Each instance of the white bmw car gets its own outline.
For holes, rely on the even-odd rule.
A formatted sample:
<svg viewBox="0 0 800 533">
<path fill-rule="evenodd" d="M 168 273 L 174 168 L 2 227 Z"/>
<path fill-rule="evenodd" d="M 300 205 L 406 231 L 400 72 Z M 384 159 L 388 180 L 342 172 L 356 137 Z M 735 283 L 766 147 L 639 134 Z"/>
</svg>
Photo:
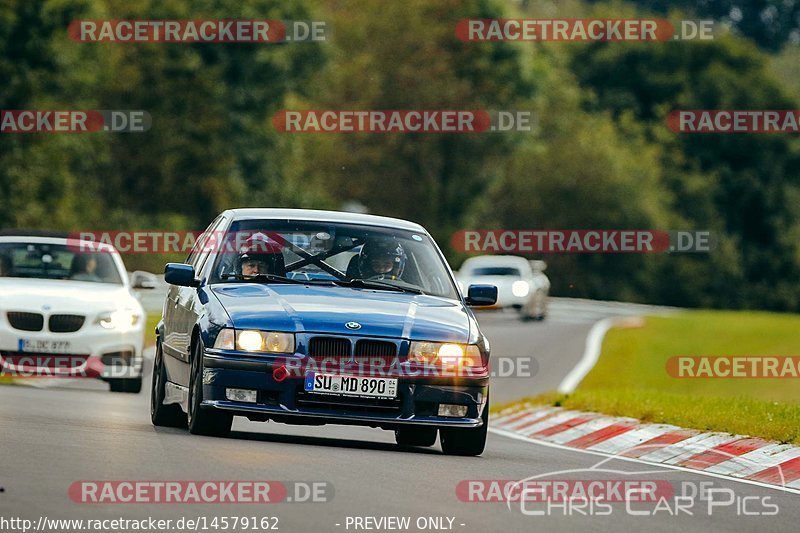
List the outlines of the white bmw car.
<svg viewBox="0 0 800 533">
<path fill-rule="evenodd" d="M 0 236 L 0 371 L 4 375 L 28 377 L 84 377 L 101 379 L 108 382 L 113 392 L 139 393 L 142 385 L 142 355 L 144 339 L 145 312 L 134 294 L 122 260 L 114 247 L 93 243 L 91 251 L 79 248 L 76 241 L 63 238 L 36 236 Z"/>
<path fill-rule="evenodd" d="M 543 272 L 547 265 L 542 261 L 530 261 L 518 256 L 486 255 L 468 258 L 462 265 L 457 275 L 460 286 L 467 287 L 472 284 L 484 284 L 495 285 L 498 289 L 497 304 L 493 307 L 504 308 L 511 308 L 518 310 L 523 320 L 543 320 L 546 316 L 550 285 L 549 279 Z"/>
</svg>

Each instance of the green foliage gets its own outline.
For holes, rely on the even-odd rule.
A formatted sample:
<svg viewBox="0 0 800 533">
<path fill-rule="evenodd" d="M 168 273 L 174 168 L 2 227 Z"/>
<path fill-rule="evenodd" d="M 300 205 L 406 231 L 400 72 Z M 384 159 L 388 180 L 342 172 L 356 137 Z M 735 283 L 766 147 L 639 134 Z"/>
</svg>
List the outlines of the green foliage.
<svg viewBox="0 0 800 533">
<path fill-rule="evenodd" d="M 297 106 L 320 109 L 447 110 L 470 109 L 511 109 L 523 104 L 534 89 L 532 81 L 522 72 L 520 48 L 503 43 L 484 43 L 468 47 L 456 39 L 453 28 L 458 20 L 467 16 L 496 17 L 502 13 L 494 4 L 478 0 L 465 2 L 452 0 L 433 3 L 423 0 L 401 2 L 338 2 L 325 8 L 323 19 L 329 19 L 335 29 L 330 62 L 311 84 L 309 99 L 296 99 Z M 516 139 L 512 135 L 383 133 L 379 134 L 295 134 L 296 158 L 292 161 L 311 182 L 336 192 L 341 199 L 357 199 L 381 214 L 410 218 L 426 225 L 437 237 L 447 240 L 451 232 L 460 227 L 472 204 L 496 175 L 498 163 L 512 152 Z"/>
<path fill-rule="evenodd" d="M 796 45 L 800 39 L 800 3 L 794 1 L 778 0 L 633 0 L 631 1 L 643 10 L 663 15 L 668 15 L 678 9 L 695 18 L 712 19 L 721 24 L 733 27 L 737 33 L 752 40 L 765 49 L 775 51 L 786 45 L 791 46 Z M 587 0 L 593 2 L 598 0 Z"/>
<path fill-rule="evenodd" d="M 680 302 L 692 299 L 692 293 L 700 296 L 700 303 L 722 306 L 797 310 L 800 306 L 800 292 L 795 282 L 800 274 L 798 237 L 800 214 L 796 169 L 800 152 L 800 143 L 795 136 L 783 134 L 675 134 L 666 130 L 666 113 L 676 109 L 795 109 L 798 103 L 771 73 L 764 55 L 751 45 L 728 37 L 710 42 L 672 43 L 628 43 L 622 46 L 598 45 L 579 48 L 571 65 L 580 82 L 593 96 L 585 106 L 592 111 L 609 110 L 625 131 L 632 115 L 636 131 L 646 131 L 648 139 L 663 147 L 659 165 L 663 172 L 663 182 L 674 199 L 670 209 L 693 228 L 715 230 L 727 243 L 720 253 L 706 259 L 707 266 L 716 265 L 704 279 L 680 278 Z M 670 265 L 669 272 L 680 275 Z"/>
<path fill-rule="evenodd" d="M 185 0 L 124 2 L 117 0 L 18 0 L 0 13 L 3 35 L 0 52 L 0 71 L 10 82 L 0 97 L 2 109 L 144 109 L 154 118 L 152 127 L 147 133 L 60 135 L 38 134 L 6 136 L 0 152 L 0 224 L 7 226 L 46 226 L 58 228 L 109 228 L 109 213 L 124 210 L 135 214 L 140 226 L 164 213 L 180 213 L 190 228 L 204 227 L 220 210 L 245 203 L 256 205 L 276 205 L 290 200 L 275 193 L 287 186 L 274 133 L 264 127 L 270 115 L 281 106 L 284 93 L 302 86 L 302 80 L 322 62 L 318 43 L 299 46 L 232 44 L 136 44 L 74 43 L 67 38 L 66 27 L 72 19 L 166 19 L 237 18 L 310 19 L 300 2 L 261 0 L 234 3 L 213 1 L 190 2 Z"/>
<path fill-rule="evenodd" d="M 645 301 L 694 306 L 800 309 L 799 193 L 797 179 L 798 139 L 785 135 L 677 135 L 666 129 L 663 118 L 670 110 L 684 108 L 797 108 L 797 50 L 788 46 L 774 59 L 739 37 L 692 43 L 462 43 L 454 35 L 456 21 L 470 17 L 523 17 L 637 16 L 636 8 L 661 10 L 659 2 L 498 2 L 494 0 L 414 0 L 395 2 L 240 0 L 6 0 L 0 8 L 0 109 L 144 109 L 154 120 L 147 134 L 4 134 L 0 140 L 0 226 L 64 229 L 201 229 L 222 209 L 235 206 L 337 207 L 356 199 L 376 213 L 408 218 L 425 224 L 445 248 L 453 231 L 465 228 L 710 229 L 718 235 L 720 247 L 710 255 L 564 255 L 548 257 L 554 294 Z M 492 134 L 291 134 L 275 132 L 270 119 L 281 109 L 496 109 L 533 111 L 537 118 L 535 132 Z M 70 20 L 79 19 L 314 19 L 328 22 L 329 42 L 276 45 L 238 44 L 137 44 L 73 43 L 66 34 Z M 158 270 L 166 257 L 128 257 L 130 267 Z M 774 34 L 776 44 L 785 42 L 791 25 Z M 446 248 L 448 258 L 457 264 L 464 256 Z M 696 12 L 704 17 L 710 8 L 705 3 Z"/>
</svg>

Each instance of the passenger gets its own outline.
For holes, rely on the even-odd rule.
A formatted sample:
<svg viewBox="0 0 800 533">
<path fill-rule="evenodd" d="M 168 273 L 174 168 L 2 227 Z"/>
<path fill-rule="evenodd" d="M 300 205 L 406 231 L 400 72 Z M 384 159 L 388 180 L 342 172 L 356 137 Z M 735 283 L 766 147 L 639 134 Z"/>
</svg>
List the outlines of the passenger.
<svg viewBox="0 0 800 533">
<path fill-rule="evenodd" d="M 70 279 L 72 280 L 79 281 L 100 282 L 102 280 L 96 271 L 97 269 L 97 259 L 93 254 L 81 253 L 76 253 L 72 260 Z"/>
</svg>

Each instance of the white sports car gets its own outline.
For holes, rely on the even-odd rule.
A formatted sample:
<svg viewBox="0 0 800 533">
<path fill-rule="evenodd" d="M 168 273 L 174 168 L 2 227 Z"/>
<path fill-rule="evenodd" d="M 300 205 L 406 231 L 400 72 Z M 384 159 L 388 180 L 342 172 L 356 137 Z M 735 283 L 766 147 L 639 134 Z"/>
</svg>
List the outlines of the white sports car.
<svg viewBox="0 0 800 533">
<path fill-rule="evenodd" d="M 144 339 L 145 316 L 142 306 L 134 295 L 124 264 L 116 250 L 111 246 L 93 243 L 91 251 L 79 248 L 74 240 L 46 236 L 0 236 L 0 372 L 5 375 L 29 377 L 90 377 L 107 381 L 114 392 L 139 393 L 142 383 L 142 354 Z M 150 288 L 144 284 L 139 288 Z"/>
<path fill-rule="evenodd" d="M 472 284 L 484 284 L 495 285 L 498 289 L 498 298 L 495 307 L 502 308 L 512 308 L 518 310 L 523 320 L 543 320 L 547 313 L 547 306 L 550 284 L 548 277 L 543 273 L 546 267 L 545 261 L 530 261 L 518 256 L 485 255 L 468 258 L 456 275 L 460 286 L 467 287 Z"/>
</svg>

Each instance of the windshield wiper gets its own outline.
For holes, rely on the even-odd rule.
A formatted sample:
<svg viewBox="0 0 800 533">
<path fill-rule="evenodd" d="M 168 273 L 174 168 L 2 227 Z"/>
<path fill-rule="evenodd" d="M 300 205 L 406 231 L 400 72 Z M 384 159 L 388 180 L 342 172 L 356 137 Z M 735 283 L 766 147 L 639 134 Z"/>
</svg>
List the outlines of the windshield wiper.
<svg viewBox="0 0 800 533">
<path fill-rule="evenodd" d="M 371 289 L 382 290 L 389 290 L 423 295 L 425 294 L 422 290 L 412 287 L 396 285 L 378 281 L 358 279 L 353 279 L 351 280 L 335 280 L 334 283 L 344 286 L 351 287 Z"/>
<path fill-rule="evenodd" d="M 224 280 L 233 279 L 246 282 L 268 282 L 294 284 L 313 285 L 331 285 L 332 283 L 327 280 L 305 280 L 297 279 L 271 274 L 260 274 L 249 276 L 244 276 L 241 274 L 225 274 L 220 277 Z"/>
</svg>

